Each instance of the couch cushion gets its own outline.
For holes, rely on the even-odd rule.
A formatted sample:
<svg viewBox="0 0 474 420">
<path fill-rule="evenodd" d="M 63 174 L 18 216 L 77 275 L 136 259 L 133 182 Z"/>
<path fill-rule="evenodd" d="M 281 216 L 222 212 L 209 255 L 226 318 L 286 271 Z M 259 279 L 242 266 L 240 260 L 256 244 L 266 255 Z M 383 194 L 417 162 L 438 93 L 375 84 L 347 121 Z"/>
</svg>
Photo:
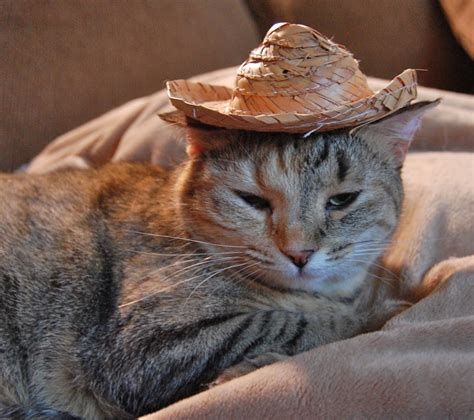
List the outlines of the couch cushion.
<svg viewBox="0 0 474 420">
<path fill-rule="evenodd" d="M 240 64 L 259 40 L 251 18 L 243 2 L 214 0 L 186 1 L 163 0 L 157 1 L 129 0 L 98 1 L 82 0 L 62 2 L 51 0 L 5 0 L 0 2 L 0 48 L 2 55 L 0 62 L 0 170 L 10 170 L 27 161 L 42 149 L 47 142 L 68 130 L 132 98 L 149 94 L 163 87 L 165 79 L 186 77 L 225 66 Z"/>
</svg>

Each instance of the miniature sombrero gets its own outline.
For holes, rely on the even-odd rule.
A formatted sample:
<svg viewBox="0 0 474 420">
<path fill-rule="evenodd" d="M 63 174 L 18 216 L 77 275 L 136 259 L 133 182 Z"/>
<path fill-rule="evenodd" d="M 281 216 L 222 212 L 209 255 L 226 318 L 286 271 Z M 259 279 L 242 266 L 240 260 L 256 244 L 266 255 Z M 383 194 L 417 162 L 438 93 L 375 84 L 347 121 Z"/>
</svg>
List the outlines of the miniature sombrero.
<svg viewBox="0 0 474 420">
<path fill-rule="evenodd" d="M 409 104 L 417 95 L 415 70 L 407 69 L 397 76 L 382 90 L 375 92 L 368 87 L 366 77 L 359 69 L 358 62 L 346 48 L 333 42 L 312 28 L 299 24 L 279 23 L 271 27 L 260 46 L 253 50 L 248 59 L 239 67 L 234 88 L 193 82 L 186 80 L 174 80 L 167 83 L 169 98 L 173 105 L 188 117 L 206 124 L 225 128 L 267 132 L 273 131 L 296 133 L 312 131 L 325 131 L 358 125 L 379 119 Z"/>
</svg>

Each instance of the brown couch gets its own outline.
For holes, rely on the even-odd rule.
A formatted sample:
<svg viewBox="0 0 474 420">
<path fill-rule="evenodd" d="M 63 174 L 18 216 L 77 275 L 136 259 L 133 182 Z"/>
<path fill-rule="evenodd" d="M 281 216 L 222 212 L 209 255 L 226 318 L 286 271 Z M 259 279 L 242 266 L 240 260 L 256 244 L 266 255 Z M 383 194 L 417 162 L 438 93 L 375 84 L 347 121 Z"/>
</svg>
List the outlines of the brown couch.
<svg viewBox="0 0 474 420">
<path fill-rule="evenodd" d="M 408 66 L 430 70 L 420 74 L 421 82 L 428 86 L 467 92 L 474 86 L 472 62 L 453 37 L 438 4 L 432 0 L 366 0 L 362 1 L 344 0 L 336 2 L 328 0 L 153 0 L 82 0 L 63 2 L 52 0 L 2 0 L 0 4 L 0 116 L 0 170 L 10 171 L 27 162 L 55 137 L 128 100 L 151 93 L 161 88 L 166 79 L 185 77 L 227 66 L 240 64 L 272 22 L 283 20 L 305 23 L 350 46 L 367 74 L 389 79 Z"/>
</svg>

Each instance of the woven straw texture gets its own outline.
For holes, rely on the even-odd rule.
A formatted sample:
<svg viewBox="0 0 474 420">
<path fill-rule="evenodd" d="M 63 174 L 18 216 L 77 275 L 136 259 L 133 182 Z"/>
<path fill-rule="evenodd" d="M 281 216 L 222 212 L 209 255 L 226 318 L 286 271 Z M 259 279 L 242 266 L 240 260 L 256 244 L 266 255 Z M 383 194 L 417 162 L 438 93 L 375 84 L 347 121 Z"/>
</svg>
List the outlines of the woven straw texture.
<svg viewBox="0 0 474 420">
<path fill-rule="evenodd" d="M 190 117 L 207 124 L 227 128 L 260 131 L 276 131 L 293 132 L 324 131 L 353 126 L 378 119 L 406 105 L 416 97 L 416 71 L 407 69 L 390 82 L 385 88 L 375 93 L 368 87 L 366 77 L 359 69 L 358 62 L 346 48 L 333 42 L 315 30 L 304 25 L 278 23 L 269 30 L 260 46 L 253 50 L 248 59 L 239 67 L 234 88 L 198 83 L 185 80 L 175 80 L 167 83 L 169 97 L 174 106 Z"/>
</svg>

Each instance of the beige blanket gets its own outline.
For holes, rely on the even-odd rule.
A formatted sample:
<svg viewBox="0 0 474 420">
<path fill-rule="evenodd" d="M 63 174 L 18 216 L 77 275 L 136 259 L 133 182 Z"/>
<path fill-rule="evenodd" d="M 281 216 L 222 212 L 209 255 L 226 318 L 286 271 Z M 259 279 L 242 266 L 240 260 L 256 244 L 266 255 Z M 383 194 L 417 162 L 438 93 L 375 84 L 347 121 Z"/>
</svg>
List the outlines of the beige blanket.
<svg viewBox="0 0 474 420">
<path fill-rule="evenodd" d="M 383 277 L 396 279 L 403 294 L 418 303 L 393 319 L 380 331 L 324 346 L 263 369 L 180 402 L 148 417 L 155 419 L 184 418 L 419 418 L 474 418 L 474 153 L 474 97 L 421 88 L 420 98 L 443 97 L 443 104 L 427 116 L 415 144 L 418 150 L 438 150 L 409 154 L 403 173 L 406 189 L 406 198 L 402 220 L 392 247 L 384 259 Z M 60 167 L 98 165 L 110 160 L 150 160 L 162 165 L 173 165 L 183 158 L 181 131 L 162 123 L 154 114 L 168 103 L 165 94 L 160 93 L 131 102 L 59 138 L 32 162 L 30 172 L 41 172 Z M 200 80 L 228 83 L 233 69 L 203 75 Z M 374 86 L 382 82 L 372 79 Z"/>
</svg>

